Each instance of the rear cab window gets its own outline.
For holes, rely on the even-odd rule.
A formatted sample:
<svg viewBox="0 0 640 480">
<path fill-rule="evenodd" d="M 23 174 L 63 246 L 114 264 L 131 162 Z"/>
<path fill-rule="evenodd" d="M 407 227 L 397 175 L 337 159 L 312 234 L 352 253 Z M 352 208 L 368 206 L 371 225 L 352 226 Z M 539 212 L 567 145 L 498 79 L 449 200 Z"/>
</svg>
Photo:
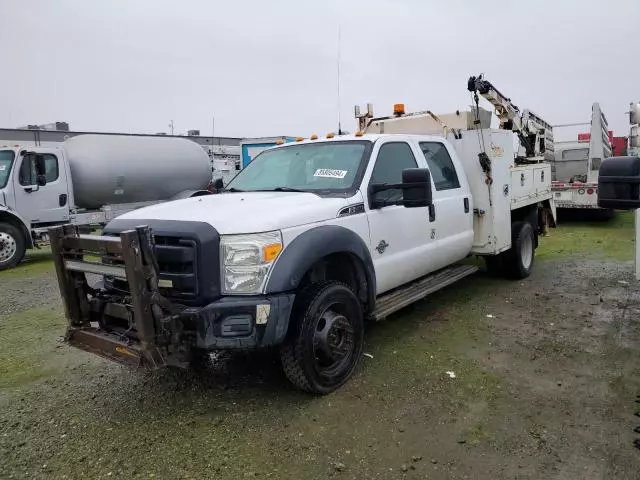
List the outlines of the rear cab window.
<svg viewBox="0 0 640 480">
<path fill-rule="evenodd" d="M 420 148 L 427 162 L 436 190 L 440 191 L 460 188 L 460 184 L 455 167 L 445 145 L 439 142 L 419 142 Z"/>
</svg>

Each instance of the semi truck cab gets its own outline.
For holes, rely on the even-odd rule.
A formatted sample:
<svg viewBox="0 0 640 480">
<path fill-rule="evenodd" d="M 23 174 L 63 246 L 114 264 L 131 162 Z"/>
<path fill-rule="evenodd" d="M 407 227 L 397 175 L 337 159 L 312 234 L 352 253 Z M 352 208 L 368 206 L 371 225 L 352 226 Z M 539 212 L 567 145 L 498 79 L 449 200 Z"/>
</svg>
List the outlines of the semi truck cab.
<svg viewBox="0 0 640 480">
<path fill-rule="evenodd" d="M 69 219 L 69 206 L 68 165 L 61 150 L 47 148 L 35 147 L 28 150 L 20 149 L 0 149 L 0 182 L 3 204 L 7 208 L 20 213 L 23 218 L 34 226 L 62 222 Z"/>
<path fill-rule="evenodd" d="M 68 180 L 69 176 L 68 165 L 61 150 L 48 148 L 36 147 L 25 149 L 18 147 L 0 147 L 0 268 L 16 265 L 21 260 L 27 248 L 31 248 L 34 244 L 33 231 L 69 221 L 69 204 L 70 192 Z"/>
</svg>

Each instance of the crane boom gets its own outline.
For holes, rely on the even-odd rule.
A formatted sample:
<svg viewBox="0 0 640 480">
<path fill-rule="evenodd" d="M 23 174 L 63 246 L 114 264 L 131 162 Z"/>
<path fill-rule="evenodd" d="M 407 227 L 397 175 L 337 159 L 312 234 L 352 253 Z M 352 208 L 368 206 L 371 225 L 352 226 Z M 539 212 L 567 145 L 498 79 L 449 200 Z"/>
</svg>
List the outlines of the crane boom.
<svg viewBox="0 0 640 480">
<path fill-rule="evenodd" d="M 507 96 L 502 93 L 490 82 L 481 75 L 469 77 L 467 89 L 474 94 L 474 100 L 478 105 L 478 94 L 491 103 L 499 120 L 501 129 L 511 130 L 517 134 L 520 144 L 519 155 L 530 161 L 541 161 L 546 157 L 553 156 L 553 139 L 552 126 L 531 111 L 527 110 L 521 111 Z"/>
</svg>

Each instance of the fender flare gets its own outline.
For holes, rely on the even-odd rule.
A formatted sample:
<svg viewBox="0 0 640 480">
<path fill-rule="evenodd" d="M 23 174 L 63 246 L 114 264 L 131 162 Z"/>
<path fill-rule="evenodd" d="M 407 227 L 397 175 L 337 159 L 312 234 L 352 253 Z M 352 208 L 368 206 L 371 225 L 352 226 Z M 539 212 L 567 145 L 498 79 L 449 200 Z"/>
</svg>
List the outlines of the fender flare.
<svg viewBox="0 0 640 480">
<path fill-rule="evenodd" d="M 372 311 L 375 305 L 376 293 L 376 278 L 371 255 L 367 246 L 360 236 L 348 229 L 340 226 L 330 225 L 326 225 L 313 228 L 304 232 L 294 239 L 283 251 L 273 268 L 265 289 L 265 294 L 279 293 L 295 290 L 313 264 L 322 258 L 332 254 L 341 253 L 350 254 L 360 261 L 367 282 L 366 301 L 368 310 Z"/>
<path fill-rule="evenodd" d="M 23 234 L 25 238 L 25 245 L 27 249 L 33 248 L 33 239 L 30 232 L 30 224 L 22 217 L 16 212 L 3 205 L 0 205 L 0 223 L 4 222 L 9 223 L 15 226 L 20 229 Z"/>
</svg>

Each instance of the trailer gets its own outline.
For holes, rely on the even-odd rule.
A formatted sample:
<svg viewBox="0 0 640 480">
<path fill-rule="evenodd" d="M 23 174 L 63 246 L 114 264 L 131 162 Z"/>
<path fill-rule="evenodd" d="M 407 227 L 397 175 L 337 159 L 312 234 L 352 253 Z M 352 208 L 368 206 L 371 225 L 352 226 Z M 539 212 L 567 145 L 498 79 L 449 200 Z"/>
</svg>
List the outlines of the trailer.
<svg viewBox="0 0 640 480">
<path fill-rule="evenodd" d="M 564 142 L 555 142 L 555 157 L 552 163 L 552 174 L 553 178 L 552 189 L 557 209 L 580 209 L 603 210 L 598 205 L 597 197 L 598 181 L 598 173 L 602 161 L 612 155 L 612 144 L 613 134 L 608 129 L 607 120 L 598 103 L 593 103 L 589 134 L 579 134 L 578 141 Z M 570 124 L 572 126 L 581 124 Z M 559 125 L 554 128 L 563 126 Z"/>
</svg>

